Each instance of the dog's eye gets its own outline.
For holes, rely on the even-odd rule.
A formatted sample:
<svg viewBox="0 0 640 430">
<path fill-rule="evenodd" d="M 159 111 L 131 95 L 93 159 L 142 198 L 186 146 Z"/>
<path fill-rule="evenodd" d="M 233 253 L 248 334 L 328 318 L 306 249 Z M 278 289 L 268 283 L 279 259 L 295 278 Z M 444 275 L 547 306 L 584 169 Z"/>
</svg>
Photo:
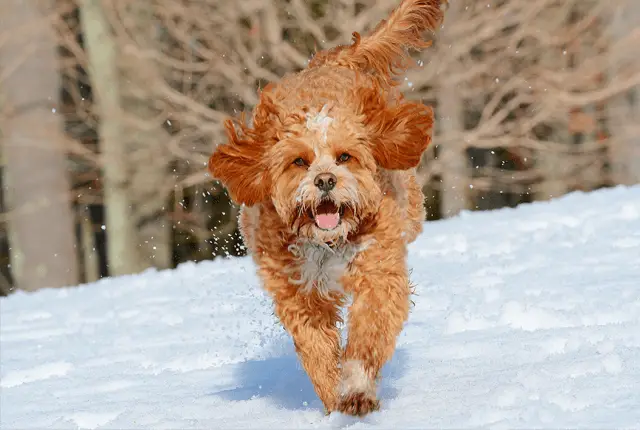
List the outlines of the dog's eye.
<svg viewBox="0 0 640 430">
<path fill-rule="evenodd" d="M 294 164 L 301 167 L 306 166 L 307 163 L 306 162 L 303 158 L 299 157 L 300 158 L 296 158 L 293 163 Z"/>
<path fill-rule="evenodd" d="M 343 153 L 338 157 L 338 161 L 340 162 L 344 162 L 348 161 L 351 157 L 351 155 L 347 153 Z"/>
</svg>

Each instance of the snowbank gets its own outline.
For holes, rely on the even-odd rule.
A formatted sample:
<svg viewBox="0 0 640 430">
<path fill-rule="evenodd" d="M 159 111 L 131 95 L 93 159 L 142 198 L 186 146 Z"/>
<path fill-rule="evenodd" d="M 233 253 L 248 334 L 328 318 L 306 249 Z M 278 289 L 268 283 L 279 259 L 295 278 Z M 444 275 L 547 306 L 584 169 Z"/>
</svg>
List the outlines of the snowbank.
<svg viewBox="0 0 640 430">
<path fill-rule="evenodd" d="M 270 302 L 260 289 L 249 258 L 182 265 L 173 271 L 149 271 L 140 275 L 108 279 L 78 288 L 15 294 L 0 301 L 0 428 L 334 428 L 455 428 L 489 426 L 499 428 L 632 428 L 640 424 L 640 187 L 618 188 L 585 194 L 575 193 L 554 201 L 489 212 L 464 214 L 454 219 L 426 224 L 423 236 L 411 247 L 410 260 L 417 289 L 416 303 L 393 360 L 386 366 L 380 391 L 382 410 L 362 420 L 334 414 L 326 418 L 307 378 L 297 361 L 291 342 L 272 315 Z"/>
</svg>

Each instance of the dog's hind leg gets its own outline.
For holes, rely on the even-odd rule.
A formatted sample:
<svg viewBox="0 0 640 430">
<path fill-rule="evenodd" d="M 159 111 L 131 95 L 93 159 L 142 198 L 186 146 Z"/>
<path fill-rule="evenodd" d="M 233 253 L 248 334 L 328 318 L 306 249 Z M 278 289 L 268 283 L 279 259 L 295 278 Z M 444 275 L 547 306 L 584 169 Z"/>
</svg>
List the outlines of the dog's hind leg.
<svg viewBox="0 0 640 430">
<path fill-rule="evenodd" d="M 267 287 L 272 293 L 275 303 L 275 312 L 286 330 L 292 337 L 299 358 L 315 389 L 318 396 L 323 403 L 327 414 L 335 410 L 337 397 L 337 386 L 339 382 L 340 336 L 337 324 L 340 320 L 339 307 L 343 302 L 342 296 L 335 295 L 328 298 L 320 296 L 315 290 L 308 293 L 301 291 L 298 286 L 284 283 L 275 289 L 273 282 L 267 283 Z"/>
<path fill-rule="evenodd" d="M 338 410 L 344 413 L 362 416 L 379 408 L 379 402 L 376 397 L 376 380 L 382 367 L 393 355 L 397 339 L 408 316 L 410 300 L 410 288 L 407 274 L 401 259 L 386 259 L 381 255 L 377 257 L 376 252 L 360 262 L 363 266 L 357 271 L 365 276 L 357 275 L 345 281 L 353 295 L 353 302 L 349 309 L 348 342 L 344 352 L 342 368 L 342 376 L 339 389 Z"/>
</svg>

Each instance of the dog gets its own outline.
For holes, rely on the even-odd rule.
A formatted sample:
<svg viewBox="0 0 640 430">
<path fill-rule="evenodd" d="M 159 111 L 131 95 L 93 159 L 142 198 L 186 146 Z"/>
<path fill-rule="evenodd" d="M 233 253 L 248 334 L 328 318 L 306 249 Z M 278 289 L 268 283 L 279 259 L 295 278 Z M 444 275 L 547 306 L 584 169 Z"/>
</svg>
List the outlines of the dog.
<svg viewBox="0 0 640 430">
<path fill-rule="evenodd" d="M 407 264 L 407 246 L 421 233 L 425 215 L 422 190 L 414 172 L 431 140 L 434 113 L 430 107 L 404 99 L 397 86 L 397 77 L 411 65 L 407 49 L 421 49 L 430 45 L 423 38 L 424 31 L 437 31 L 444 14 L 440 0 L 405 0 L 365 38 L 353 32 L 353 43 L 318 52 L 304 70 L 287 75 L 262 89 L 250 121 L 228 119 L 225 124 L 228 142 L 218 145 L 209 159 L 208 170 L 226 189 L 233 201 L 240 205 L 239 228 L 264 287 L 274 302 L 275 313 L 293 341 L 298 356 L 328 414 L 335 411 L 361 417 L 381 407 L 376 392 L 382 366 L 393 356 L 397 339 L 409 314 L 411 289 Z M 348 297 L 352 298 L 348 311 L 348 340 L 343 350 L 338 325 Z"/>
</svg>

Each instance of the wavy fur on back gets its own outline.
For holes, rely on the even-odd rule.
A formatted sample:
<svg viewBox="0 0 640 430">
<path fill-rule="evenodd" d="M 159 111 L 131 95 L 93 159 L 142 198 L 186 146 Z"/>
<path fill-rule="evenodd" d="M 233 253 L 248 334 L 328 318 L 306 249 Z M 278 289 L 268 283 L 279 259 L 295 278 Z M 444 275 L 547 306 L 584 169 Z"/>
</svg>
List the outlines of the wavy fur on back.
<svg viewBox="0 0 640 430">
<path fill-rule="evenodd" d="M 371 73 L 389 85 L 393 85 L 393 78 L 405 71 L 409 66 L 406 48 L 421 49 L 428 47 L 432 43 L 423 41 L 422 35 L 426 31 L 435 31 L 441 24 L 444 15 L 442 4 L 446 4 L 446 0 L 403 0 L 399 6 L 393 11 L 388 19 L 380 22 L 368 36 L 363 37 L 357 32 L 353 32 L 353 42 L 350 46 L 343 45 L 317 53 L 310 63 L 308 67 L 318 67 L 324 65 L 344 66 L 353 69 Z"/>
</svg>

